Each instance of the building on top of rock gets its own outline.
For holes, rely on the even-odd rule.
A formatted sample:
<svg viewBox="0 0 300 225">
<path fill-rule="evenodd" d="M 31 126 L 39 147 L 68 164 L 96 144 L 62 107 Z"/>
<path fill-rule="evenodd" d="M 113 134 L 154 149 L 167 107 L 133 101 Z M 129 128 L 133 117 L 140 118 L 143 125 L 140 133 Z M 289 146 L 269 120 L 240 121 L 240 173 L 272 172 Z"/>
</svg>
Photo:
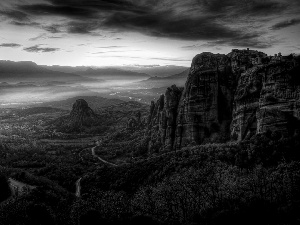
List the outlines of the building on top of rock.
<svg viewBox="0 0 300 225">
<path fill-rule="evenodd" d="M 271 63 L 275 63 L 283 61 L 283 57 L 281 53 L 280 52 L 277 54 L 273 54 L 275 55 L 270 57 L 271 60 L 270 61 Z"/>
<path fill-rule="evenodd" d="M 237 49 L 232 49 L 232 51 L 227 55 L 231 60 L 231 64 L 233 71 L 239 70 L 240 71 L 245 71 L 249 68 L 250 68 L 254 65 L 259 65 L 264 63 L 262 62 L 266 61 L 263 59 L 267 57 L 267 54 L 264 53 L 256 50 L 251 50 L 249 48 L 241 50 Z"/>
</svg>

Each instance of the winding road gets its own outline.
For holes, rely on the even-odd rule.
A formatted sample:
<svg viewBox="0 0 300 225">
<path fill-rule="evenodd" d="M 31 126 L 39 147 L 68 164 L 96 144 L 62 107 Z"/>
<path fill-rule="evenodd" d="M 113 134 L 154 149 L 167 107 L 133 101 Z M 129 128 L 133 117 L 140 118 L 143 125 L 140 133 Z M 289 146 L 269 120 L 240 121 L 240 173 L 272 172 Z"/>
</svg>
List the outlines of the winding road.
<svg viewBox="0 0 300 225">
<path fill-rule="evenodd" d="M 97 159 L 103 163 L 108 165 L 111 166 L 116 167 L 119 166 L 113 163 L 111 163 L 103 159 L 97 155 L 96 156 L 95 149 L 98 147 L 100 147 L 100 142 L 97 141 L 95 146 L 91 148 L 92 155 L 97 158 Z M 75 192 L 76 197 L 80 197 L 81 195 L 81 184 L 80 184 L 82 177 L 80 177 L 76 182 L 76 194 Z"/>
<path fill-rule="evenodd" d="M 111 163 L 103 159 L 97 155 L 95 153 L 95 148 L 100 147 L 98 145 L 96 146 L 91 149 L 92 151 L 92 155 L 102 162 L 108 165 L 115 167 L 119 166 L 118 165 Z"/>
<path fill-rule="evenodd" d="M 76 194 L 75 192 L 76 197 L 80 197 L 80 196 L 81 192 L 80 194 L 81 188 L 81 187 L 80 183 L 82 178 L 79 178 L 76 182 Z"/>
</svg>

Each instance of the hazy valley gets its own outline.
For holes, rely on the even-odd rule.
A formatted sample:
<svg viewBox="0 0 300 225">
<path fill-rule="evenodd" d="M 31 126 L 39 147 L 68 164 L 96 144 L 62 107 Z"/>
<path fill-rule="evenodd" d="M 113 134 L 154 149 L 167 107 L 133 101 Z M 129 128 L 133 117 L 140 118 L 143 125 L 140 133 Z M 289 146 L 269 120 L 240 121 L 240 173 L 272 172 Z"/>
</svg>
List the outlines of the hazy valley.
<svg viewBox="0 0 300 225">
<path fill-rule="evenodd" d="M 127 101 L 133 100 L 142 102 L 148 104 L 153 98 L 157 98 L 166 88 L 174 83 L 183 86 L 186 79 L 184 76 L 175 79 L 171 76 L 163 77 L 151 77 L 148 74 L 115 68 L 95 69 L 85 67 L 77 70 L 71 67 L 54 67 L 53 71 L 51 67 L 39 66 L 30 62 L 17 62 L 1 61 L 0 68 L 0 84 L 1 90 L 0 103 L 0 107 L 26 107 L 27 105 L 38 104 L 57 100 L 61 100 L 77 96 L 100 96 L 108 98 L 115 98 Z M 168 74 L 173 71 L 174 67 L 163 67 L 160 69 Z M 162 72 L 160 76 L 164 75 Z"/>
</svg>

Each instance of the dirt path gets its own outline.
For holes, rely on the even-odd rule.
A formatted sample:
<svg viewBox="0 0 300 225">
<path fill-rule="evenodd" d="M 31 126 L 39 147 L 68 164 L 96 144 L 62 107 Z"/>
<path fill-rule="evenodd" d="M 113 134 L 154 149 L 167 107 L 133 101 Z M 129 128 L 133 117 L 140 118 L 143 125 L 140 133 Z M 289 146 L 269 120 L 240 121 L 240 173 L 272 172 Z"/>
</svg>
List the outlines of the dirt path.
<svg viewBox="0 0 300 225">
<path fill-rule="evenodd" d="M 97 155 L 95 153 L 95 148 L 100 146 L 97 146 L 99 145 L 96 146 L 91 149 L 92 151 L 92 155 L 102 162 L 108 165 L 112 166 L 117 167 L 118 165 L 111 163 L 103 159 Z"/>
<path fill-rule="evenodd" d="M 81 193 L 81 184 L 80 184 L 82 177 L 80 178 L 76 181 L 76 194 L 75 192 L 76 197 L 80 197 Z"/>
<path fill-rule="evenodd" d="M 92 155 L 98 159 L 100 161 L 105 164 L 115 167 L 119 166 L 118 165 L 111 163 L 103 159 L 97 155 L 96 156 L 95 150 L 98 146 L 99 148 L 99 144 L 97 141 L 97 145 L 91 148 Z M 81 181 L 82 177 L 81 177 L 76 181 L 75 186 L 76 184 L 76 194 L 75 192 L 76 197 L 80 197 L 81 195 Z M 80 151 L 79 155 L 81 153 Z M 82 158 L 81 155 L 80 157 Z"/>
</svg>

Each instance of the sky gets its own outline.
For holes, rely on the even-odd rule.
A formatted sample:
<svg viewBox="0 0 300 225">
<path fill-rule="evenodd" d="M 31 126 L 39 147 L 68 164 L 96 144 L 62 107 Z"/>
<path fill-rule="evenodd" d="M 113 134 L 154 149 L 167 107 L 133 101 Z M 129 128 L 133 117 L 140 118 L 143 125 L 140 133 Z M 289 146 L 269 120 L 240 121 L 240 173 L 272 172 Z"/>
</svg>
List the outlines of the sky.
<svg viewBox="0 0 300 225">
<path fill-rule="evenodd" d="M 32 61 L 38 64 L 45 65 L 90 66 L 126 66 L 130 65 L 146 67 L 157 65 L 167 65 L 190 66 L 192 58 L 201 52 L 228 53 L 234 48 L 247 48 L 259 50 L 271 55 L 279 52 L 283 54 L 300 53 L 300 0 L 295 0 L 0 0 L 0 60 L 25 61 Z"/>
</svg>

